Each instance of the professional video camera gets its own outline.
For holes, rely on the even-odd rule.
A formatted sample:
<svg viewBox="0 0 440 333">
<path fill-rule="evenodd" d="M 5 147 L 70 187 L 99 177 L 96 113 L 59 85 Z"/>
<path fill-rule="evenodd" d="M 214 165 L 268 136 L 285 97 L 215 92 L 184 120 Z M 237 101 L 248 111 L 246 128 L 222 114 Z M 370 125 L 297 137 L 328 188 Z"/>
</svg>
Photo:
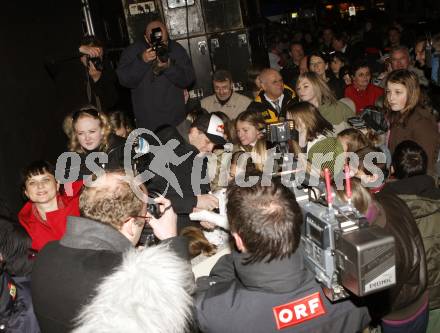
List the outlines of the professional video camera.
<svg viewBox="0 0 440 333">
<path fill-rule="evenodd" d="M 94 66 L 96 70 L 100 71 L 104 71 L 103 70 L 104 65 L 102 59 L 99 57 L 93 57 L 87 56 L 87 64 L 89 68 L 91 62 Z"/>
<path fill-rule="evenodd" d="M 315 275 L 317 280 L 330 291 L 327 295 L 332 302 L 349 296 L 347 290 L 357 296 L 364 296 L 393 286 L 396 282 L 395 246 L 393 237 L 383 229 L 377 226 L 370 226 L 367 220 L 351 204 L 351 199 L 348 200 L 348 204 L 332 205 L 329 171 L 326 169 L 327 204 L 322 200 L 298 200 L 304 215 L 304 222 L 302 228 L 301 241 L 304 250 L 306 265 Z M 347 175 L 347 197 L 351 198 L 349 179 Z"/>
<path fill-rule="evenodd" d="M 290 140 L 298 141 L 298 133 L 294 127 L 293 121 L 285 121 L 283 122 L 279 122 L 265 125 L 267 126 L 263 131 L 266 136 L 266 140 L 271 143 L 275 144 L 279 152 L 284 153 L 288 153 L 288 147 L 287 145 Z"/>
<path fill-rule="evenodd" d="M 152 29 L 150 36 L 150 40 L 152 48 L 156 53 L 158 59 L 163 63 L 167 62 L 169 58 L 169 51 L 167 45 L 164 44 L 162 31 L 160 27 Z"/>
</svg>

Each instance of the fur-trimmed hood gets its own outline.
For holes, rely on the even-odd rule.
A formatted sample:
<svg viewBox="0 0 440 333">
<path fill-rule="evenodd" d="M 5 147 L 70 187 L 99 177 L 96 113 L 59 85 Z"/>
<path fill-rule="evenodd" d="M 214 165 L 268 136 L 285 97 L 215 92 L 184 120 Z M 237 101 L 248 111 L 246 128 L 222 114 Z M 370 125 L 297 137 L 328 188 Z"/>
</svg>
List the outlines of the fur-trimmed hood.
<svg viewBox="0 0 440 333">
<path fill-rule="evenodd" d="M 194 280 L 189 263 L 181 258 L 166 245 L 159 245 L 141 250 L 132 249 L 125 254 L 122 264 L 98 286 L 96 295 L 91 302 L 82 309 L 77 319 L 77 326 L 73 333 L 104 332 L 127 332 L 176 333 L 185 332 L 190 323 L 193 303 L 191 294 L 194 288 Z"/>
</svg>

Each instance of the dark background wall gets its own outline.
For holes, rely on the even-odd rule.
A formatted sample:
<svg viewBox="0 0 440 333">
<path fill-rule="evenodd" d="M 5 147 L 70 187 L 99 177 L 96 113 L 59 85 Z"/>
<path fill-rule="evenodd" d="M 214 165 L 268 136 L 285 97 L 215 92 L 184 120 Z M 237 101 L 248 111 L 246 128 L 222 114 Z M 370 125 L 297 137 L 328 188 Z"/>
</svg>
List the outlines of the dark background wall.
<svg viewBox="0 0 440 333">
<path fill-rule="evenodd" d="M 38 159 L 47 159 L 55 164 L 57 156 L 66 148 L 66 140 L 61 127 L 63 117 L 74 108 L 82 92 L 81 79 L 84 72 L 78 60 L 67 62 L 55 68 L 57 74 L 53 79 L 44 68 L 45 60 L 57 58 L 62 55 L 73 55 L 82 34 L 80 0 L 47 1 L 49 0 L 31 1 L 2 1 L 0 12 L 0 108 L 1 115 L 0 126 L 1 139 L 0 148 L 0 198 L 15 212 L 22 206 L 19 175 L 20 170 L 31 161 Z"/>
</svg>

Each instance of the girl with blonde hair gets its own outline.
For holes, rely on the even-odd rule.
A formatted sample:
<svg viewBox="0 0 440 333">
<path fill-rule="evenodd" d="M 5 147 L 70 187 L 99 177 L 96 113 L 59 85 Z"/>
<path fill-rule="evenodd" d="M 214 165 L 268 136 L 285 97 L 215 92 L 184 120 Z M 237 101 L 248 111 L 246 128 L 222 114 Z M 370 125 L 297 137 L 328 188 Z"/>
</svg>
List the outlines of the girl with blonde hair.
<svg viewBox="0 0 440 333">
<path fill-rule="evenodd" d="M 311 72 L 307 72 L 299 75 L 296 87 L 298 96 L 301 101 L 309 102 L 319 109 L 319 111 L 323 117 L 335 127 L 335 131 L 338 132 L 347 127 L 346 123 L 347 119 L 354 116 L 354 111 L 344 104 L 336 99 L 326 82 L 319 76 L 315 73 Z"/>
</svg>

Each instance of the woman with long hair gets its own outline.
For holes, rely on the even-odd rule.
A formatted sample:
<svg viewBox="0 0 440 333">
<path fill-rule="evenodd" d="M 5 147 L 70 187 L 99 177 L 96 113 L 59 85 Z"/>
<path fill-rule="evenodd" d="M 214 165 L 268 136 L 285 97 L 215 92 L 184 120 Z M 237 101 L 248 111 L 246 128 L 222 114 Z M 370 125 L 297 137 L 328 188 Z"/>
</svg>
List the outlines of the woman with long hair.
<svg viewBox="0 0 440 333">
<path fill-rule="evenodd" d="M 433 176 L 436 175 L 435 165 L 439 154 L 440 144 L 440 138 L 435 118 L 431 110 L 426 107 L 423 103 L 419 82 L 417 76 L 413 72 L 406 70 L 394 70 L 388 76 L 385 84 L 386 90 L 386 96 L 384 104 L 387 113 L 387 117 L 390 127 L 388 143 L 391 153 L 393 153 L 398 144 L 406 140 L 411 140 L 418 143 L 425 151 L 428 157 L 428 173 Z"/>
<path fill-rule="evenodd" d="M 347 126 L 346 121 L 350 117 L 354 116 L 354 112 L 349 107 L 337 100 L 324 80 L 314 72 L 307 72 L 300 75 L 297 82 L 297 93 L 301 101 L 309 102 L 319 109 L 322 116 L 335 127 L 335 131 L 336 133 L 343 129 Z"/>
<path fill-rule="evenodd" d="M 333 136 L 333 126 L 322 116 L 317 108 L 312 104 L 308 102 L 298 102 L 287 109 L 286 116 L 287 120 L 293 121 L 295 128 L 299 134 L 299 138 L 298 142 L 300 147 L 303 152 L 308 152 L 314 144 L 328 136 Z"/>
</svg>

